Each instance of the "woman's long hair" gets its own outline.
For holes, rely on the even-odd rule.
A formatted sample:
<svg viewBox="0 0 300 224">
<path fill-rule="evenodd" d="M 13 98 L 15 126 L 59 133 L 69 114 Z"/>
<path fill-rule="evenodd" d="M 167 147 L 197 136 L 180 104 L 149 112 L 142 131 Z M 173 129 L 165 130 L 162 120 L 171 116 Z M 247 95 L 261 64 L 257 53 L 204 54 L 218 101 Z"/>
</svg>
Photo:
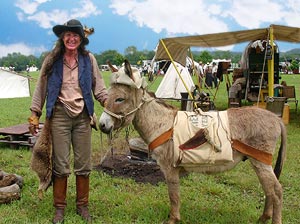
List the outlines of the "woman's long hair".
<svg viewBox="0 0 300 224">
<path fill-rule="evenodd" d="M 62 33 L 56 42 L 56 43 L 52 51 L 51 50 L 45 58 L 47 58 L 47 63 L 45 66 L 45 72 L 48 76 L 49 75 L 52 73 L 53 64 L 61 57 L 62 57 L 65 52 L 65 46 L 63 40 L 64 33 Z M 86 50 L 85 45 L 85 41 L 81 39 L 81 43 L 78 48 L 78 53 L 83 55 L 87 55 L 89 52 Z"/>
</svg>

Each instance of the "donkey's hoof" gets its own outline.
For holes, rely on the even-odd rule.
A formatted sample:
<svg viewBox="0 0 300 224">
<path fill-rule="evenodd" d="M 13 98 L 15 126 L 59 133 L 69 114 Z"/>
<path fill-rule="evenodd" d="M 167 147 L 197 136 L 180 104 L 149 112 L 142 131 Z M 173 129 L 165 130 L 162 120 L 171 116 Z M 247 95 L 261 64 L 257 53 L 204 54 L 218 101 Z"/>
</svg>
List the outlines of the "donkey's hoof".
<svg viewBox="0 0 300 224">
<path fill-rule="evenodd" d="M 163 224 L 176 224 L 180 223 L 180 220 L 179 219 L 169 218 L 169 219 L 164 221 Z"/>
<path fill-rule="evenodd" d="M 271 217 L 267 215 L 263 215 L 258 219 L 257 223 L 260 224 L 264 224 L 268 222 L 268 221 Z"/>
<path fill-rule="evenodd" d="M 174 224 L 179 223 L 174 220 L 166 220 L 162 223 L 165 224 Z"/>
</svg>

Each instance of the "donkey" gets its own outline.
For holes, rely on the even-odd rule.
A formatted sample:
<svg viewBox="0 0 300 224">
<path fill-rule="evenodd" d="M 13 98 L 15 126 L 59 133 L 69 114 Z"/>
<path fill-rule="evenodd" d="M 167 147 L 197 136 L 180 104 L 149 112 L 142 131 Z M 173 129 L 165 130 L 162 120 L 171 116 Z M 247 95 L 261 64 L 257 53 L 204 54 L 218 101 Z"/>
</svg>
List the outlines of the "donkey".
<svg viewBox="0 0 300 224">
<path fill-rule="evenodd" d="M 117 72 L 112 73 L 111 82 L 106 106 L 99 120 L 99 125 L 102 132 L 109 133 L 127 126 L 132 122 L 134 127 L 141 137 L 152 149 L 152 156 L 157 162 L 164 175 L 168 189 L 169 198 L 171 207 L 167 223 L 177 223 L 180 219 L 180 205 L 179 182 L 180 173 L 190 171 L 188 167 L 182 166 L 174 166 L 173 159 L 173 152 L 174 146 L 171 135 L 165 140 L 153 145 L 154 140 L 162 136 L 168 135 L 168 130 L 173 129 L 174 119 L 178 111 L 175 107 L 169 105 L 158 99 L 146 90 L 146 81 L 140 75 L 137 69 L 130 66 L 129 62 L 125 59 L 125 65 Z M 231 139 L 239 140 L 239 143 L 255 152 L 253 155 L 245 152 L 232 149 L 232 161 L 224 164 L 214 164 L 210 166 L 200 166 L 192 169 L 194 171 L 204 173 L 212 173 L 221 172 L 232 169 L 241 161 L 248 159 L 256 173 L 261 184 L 266 197 L 264 210 L 258 221 L 265 224 L 271 217 L 273 224 L 282 224 L 282 201 L 283 189 L 278 179 L 285 159 L 286 151 L 286 129 L 281 119 L 271 112 L 257 107 L 244 107 L 242 108 L 231 108 L 227 110 L 229 127 L 231 135 Z M 281 143 L 276 163 L 275 169 L 272 168 L 272 155 L 275 153 L 276 143 L 281 136 Z M 271 163 L 266 163 L 257 158 L 254 154 L 267 154 L 271 156 Z"/>
</svg>

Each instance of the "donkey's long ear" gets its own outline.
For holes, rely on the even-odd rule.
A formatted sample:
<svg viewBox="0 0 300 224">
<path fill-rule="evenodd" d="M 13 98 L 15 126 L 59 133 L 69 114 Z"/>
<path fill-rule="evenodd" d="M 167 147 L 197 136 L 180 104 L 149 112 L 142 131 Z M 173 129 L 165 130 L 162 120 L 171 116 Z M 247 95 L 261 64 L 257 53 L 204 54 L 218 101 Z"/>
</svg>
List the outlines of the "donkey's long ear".
<svg viewBox="0 0 300 224">
<path fill-rule="evenodd" d="M 135 81 L 133 75 L 133 74 L 130 63 L 129 62 L 126 58 L 124 61 L 124 68 L 125 74 L 126 74 L 134 81 Z"/>
<path fill-rule="evenodd" d="M 110 61 L 111 60 L 107 60 L 106 62 L 112 72 L 118 72 L 118 69 L 113 66 Z"/>
</svg>

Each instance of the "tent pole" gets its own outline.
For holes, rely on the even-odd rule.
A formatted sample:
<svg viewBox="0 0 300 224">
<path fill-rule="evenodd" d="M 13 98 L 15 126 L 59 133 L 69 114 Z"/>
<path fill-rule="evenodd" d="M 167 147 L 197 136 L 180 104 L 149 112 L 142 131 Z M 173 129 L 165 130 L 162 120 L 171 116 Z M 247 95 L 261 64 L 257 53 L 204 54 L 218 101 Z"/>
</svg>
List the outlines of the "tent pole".
<svg viewBox="0 0 300 224">
<path fill-rule="evenodd" d="M 190 47 L 188 49 L 190 56 L 193 70 L 193 74 L 191 75 L 195 75 L 195 66 L 193 57 Z M 198 83 L 199 85 L 199 80 Z"/>
<path fill-rule="evenodd" d="M 193 72 L 195 68 L 195 66 L 193 56 L 191 50 L 189 46 L 188 52 L 189 50 L 191 60 L 192 62 Z"/>
<path fill-rule="evenodd" d="M 269 97 L 273 97 L 274 95 L 274 53 L 273 30 L 273 26 L 271 25 L 269 29 L 270 29 L 270 36 L 271 54 L 271 60 L 268 60 L 268 93 Z"/>
<path fill-rule="evenodd" d="M 171 61 L 171 62 L 173 65 L 176 71 L 184 85 L 184 86 L 186 89 L 190 97 L 190 98 L 194 100 L 194 98 L 187 86 L 182 77 L 175 63 L 174 62 L 174 61 L 171 55 L 164 42 L 161 38 L 160 40 L 167 54 Z M 194 107 L 197 108 L 197 104 L 193 101 Z"/>
</svg>

